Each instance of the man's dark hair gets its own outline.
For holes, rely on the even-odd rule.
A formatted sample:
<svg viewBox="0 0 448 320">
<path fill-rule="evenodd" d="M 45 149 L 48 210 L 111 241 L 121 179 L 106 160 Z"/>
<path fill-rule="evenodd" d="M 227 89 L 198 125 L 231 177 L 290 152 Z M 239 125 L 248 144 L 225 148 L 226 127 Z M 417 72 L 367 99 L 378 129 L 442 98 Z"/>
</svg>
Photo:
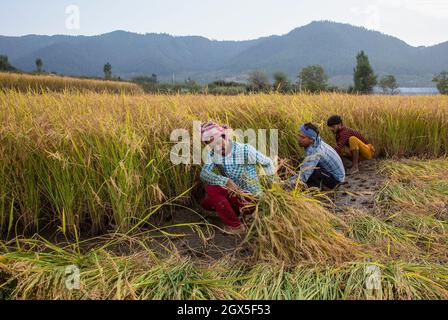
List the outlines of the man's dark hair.
<svg viewBox="0 0 448 320">
<path fill-rule="evenodd" d="M 319 129 L 314 124 L 310 123 L 306 123 L 305 125 L 304 123 L 304 126 L 307 130 L 310 129 L 316 132 L 317 135 L 319 135 Z"/>
<path fill-rule="evenodd" d="M 342 124 L 342 118 L 338 115 L 334 115 L 330 117 L 327 122 L 327 125 L 330 126 L 341 124 Z"/>
</svg>

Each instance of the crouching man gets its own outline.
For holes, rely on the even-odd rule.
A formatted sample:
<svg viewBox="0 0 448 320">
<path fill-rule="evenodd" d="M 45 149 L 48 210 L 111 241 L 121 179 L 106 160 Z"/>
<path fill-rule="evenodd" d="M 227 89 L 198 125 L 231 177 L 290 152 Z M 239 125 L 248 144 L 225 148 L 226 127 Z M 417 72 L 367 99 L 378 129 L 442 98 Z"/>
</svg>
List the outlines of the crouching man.
<svg viewBox="0 0 448 320">
<path fill-rule="evenodd" d="M 249 215 L 253 214 L 254 208 L 254 202 L 262 192 L 257 171 L 257 165 L 261 165 L 264 169 L 267 175 L 273 176 L 275 172 L 273 161 L 269 158 L 256 150 L 253 146 L 236 142 L 231 140 L 231 129 L 225 126 L 221 126 L 211 122 L 201 125 L 201 138 L 203 142 L 211 148 L 201 172 L 200 177 L 206 185 L 205 189 L 206 195 L 201 204 L 204 209 L 211 211 L 216 211 L 218 215 L 225 225 L 224 229 L 227 233 L 240 234 L 245 232 L 245 227 L 241 222 L 239 215 L 242 214 Z"/>
<path fill-rule="evenodd" d="M 336 140 L 336 151 L 343 157 L 349 158 L 352 162 L 352 166 L 349 173 L 351 174 L 355 174 L 359 172 L 359 162 L 365 160 L 370 160 L 374 157 L 375 149 L 362 134 L 355 130 L 344 126 L 341 116 L 336 115 L 328 118 L 327 124 L 331 131 L 335 134 Z"/>
<path fill-rule="evenodd" d="M 310 123 L 306 123 L 300 127 L 298 138 L 299 145 L 305 149 L 305 156 L 298 175 L 291 178 L 287 182 L 289 188 L 299 184 L 303 184 L 309 187 L 316 187 L 325 190 L 333 189 L 345 181 L 345 170 L 341 159 L 336 151 L 321 139 L 318 128 L 314 125 Z"/>
</svg>

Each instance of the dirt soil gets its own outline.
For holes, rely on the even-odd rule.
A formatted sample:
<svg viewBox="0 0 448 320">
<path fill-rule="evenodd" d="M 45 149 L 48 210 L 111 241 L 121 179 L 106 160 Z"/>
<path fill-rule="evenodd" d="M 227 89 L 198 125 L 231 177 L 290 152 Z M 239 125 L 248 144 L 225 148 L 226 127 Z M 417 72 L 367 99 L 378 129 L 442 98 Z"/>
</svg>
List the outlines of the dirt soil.
<svg viewBox="0 0 448 320">
<path fill-rule="evenodd" d="M 158 215 L 157 221 L 153 221 L 153 225 L 162 228 L 163 232 L 157 231 L 151 233 L 143 238 L 146 246 L 161 254 L 167 254 L 166 249 L 171 250 L 175 249 L 180 254 L 201 262 L 207 262 L 221 259 L 226 256 L 241 259 L 250 258 L 254 246 L 244 240 L 244 236 L 229 235 L 223 232 L 224 225 L 215 212 L 206 211 L 200 208 L 176 209 L 171 212 L 164 212 Z M 336 214 L 342 214 L 350 208 L 355 208 L 375 214 L 377 210 L 375 206 L 375 194 L 384 184 L 385 178 L 378 174 L 380 161 L 372 160 L 360 163 L 360 172 L 354 175 L 347 175 L 346 182 L 337 189 L 327 194 L 331 201 L 327 206 Z M 131 241 L 118 243 L 108 248 L 118 254 L 127 255 L 139 250 L 138 245 L 134 245 Z M 68 244 L 57 230 L 49 230 L 47 236 L 42 236 L 51 242 L 61 244 Z M 88 241 L 81 246 L 83 251 L 87 251 L 102 244 L 101 240 L 95 239 L 95 241 Z M 104 237 L 104 243 L 111 240 L 110 236 Z M 351 162 L 343 160 L 347 169 Z M 166 232 L 173 235 L 167 237 Z M 190 224 L 197 224 L 195 227 Z M 88 238 L 80 240 L 88 240 Z"/>
<path fill-rule="evenodd" d="M 200 214 L 187 210 L 175 211 L 164 223 L 167 226 L 178 224 L 199 223 L 204 223 L 204 219 L 216 228 L 210 228 L 212 234 L 207 234 L 206 227 L 201 227 L 202 232 L 206 233 L 201 236 L 194 228 L 188 227 L 169 227 L 165 231 L 185 235 L 181 237 L 176 237 L 172 239 L 172 243 L 181 254 L 200 259 L 219 259 L 225 256 L 236 256 L 241 258 L 250 255 L 250 246 L 244 241 L 243 237 L 233 235 L 225 234 L 220 230 L 225 226 L 223 224 L 214 212 L 207 212 L 198 208 L 192 208 Z M 336 214 L 345 212 L 349 208 L 358 208 L 372 213 L 376 210 L 375 203 L 375 194 L 380 189 L 383 184 L 385 179 L 377 173 L 379 168 L 379 160 L 373 160 L 360 163 L 360 172 L 354 175 L 347 175 L 346 182 L 333 193 L 328 194 L 334 203 L 332 209 Z M 346 161 L 345 166 L 349 168 L 350 162 Z"/>
<path fill-rule="evenodd" d="M 363 209 L 366 211 L 375 211 L 375 195 L 380 188 L 384 185 L 385 178 L 378 173 L 379 169 L 379 161 L 375 159 L 370 161 L 360 162 L 360 172 L 354 175 L 346 175 L 346 183 L 339 187 L 334 196 L 334 202 L 336 206 L 335 212 L 343 212 L 349 207 Z M 344 163 L 346 165 L 345 160 Z"/>
</svg>

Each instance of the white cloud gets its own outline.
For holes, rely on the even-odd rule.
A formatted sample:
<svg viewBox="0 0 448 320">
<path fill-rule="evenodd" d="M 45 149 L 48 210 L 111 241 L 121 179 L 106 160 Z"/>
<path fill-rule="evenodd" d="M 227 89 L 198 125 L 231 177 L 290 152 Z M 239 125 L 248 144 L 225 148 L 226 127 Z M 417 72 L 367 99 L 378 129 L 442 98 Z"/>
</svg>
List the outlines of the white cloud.
<svg viewBox="0 0 448 320">
<path fill-rule="evenodd" d="M 363 26 L 364 26 L 369 29 L 378 30 L 382 29 L 381 28 L 381 14 L 379 6 L 374 4 L 372 5 L 373 4 L 363 7 L 354 7 L 350 8 L 351 12 L 358 15 L 362 17 L 363 22 Z"/>
<path fill-rule="evenodd" d="M 438 18 L 448 18 L 448 0 L 378 0 L 377 3 L 379 6 L 386 7 L 383 9 L 387 9 L 387 7 L 391 7 L 407 9 L 411 11 L 431 17 Z"/>
</svg>

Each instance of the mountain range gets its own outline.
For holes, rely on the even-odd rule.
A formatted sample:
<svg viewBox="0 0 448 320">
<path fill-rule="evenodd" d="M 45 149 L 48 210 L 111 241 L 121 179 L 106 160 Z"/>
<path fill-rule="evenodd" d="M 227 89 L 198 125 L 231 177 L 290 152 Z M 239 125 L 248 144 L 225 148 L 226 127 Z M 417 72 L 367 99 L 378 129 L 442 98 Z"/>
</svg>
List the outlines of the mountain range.
<svg viewBox="0 0 448 320">
<path fill-rule="evenodd" d="M 330 83 L 342 86 L 351 85 L 356 53 L 363 49 L 368 55 L 375 72 L 379 75 L 392 74 L 396 76 L 401 86 L 415 87 L 422 86 L 433 86 L 431 81 L 435 73 L 448 69 L 448 41 L 437 45 L 425 47 L 414 47 L 395 37 L 352 25 L 326 21 L 316 21 L 302 27 L 297 28 L 284 35 L 275 35 L 247 41 L 217 41 L 198 36 L 176 36 L 152 33 L 140 34 L 123 31 L 117 31 L 96 36 L 77 36 L 57 35 L 53 36 L 31 35 L 16 37 L 0 36 L 0 54 L 6 54 L 11 64 L 22 70 L 31 71 L 35 70 L 35 61 L 38 57 L 43 59 L 45 71 L 78 76 L 103 76 L 103 64 L 110 62 L 115 76 L 130 78 L 137 76 L 157 74 L 161 81 L 182 81 L 187 78 L 202 82 L 225 79 L 225 80 L 244 81 L 249 71 L 262 70 L 270 74 L 281 70 L 295 81 L 299 71 L 304 67 L 311 64 L 319 64 L 323 66 L 330 78 Z"/>
</svg>

